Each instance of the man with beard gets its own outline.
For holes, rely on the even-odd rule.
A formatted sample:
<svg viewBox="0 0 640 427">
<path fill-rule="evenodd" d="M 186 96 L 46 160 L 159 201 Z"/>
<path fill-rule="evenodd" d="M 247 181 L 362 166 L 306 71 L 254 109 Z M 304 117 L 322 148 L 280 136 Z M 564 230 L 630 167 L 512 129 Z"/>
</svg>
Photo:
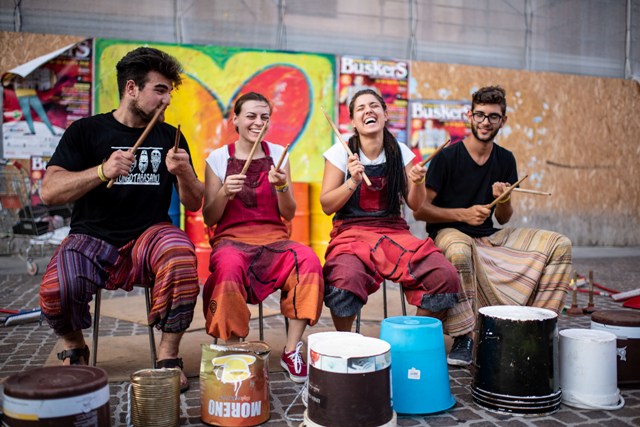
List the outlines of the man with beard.
<svg viewBox="0 0 640 427">
<path fill-rule="evenodd" d="M 164 110 L 169 103 L 173 89 L 181 84 L 182 67 L 173 57 L 157 49 L 142 47 L 128 53 L 116 65 L 120 102 L 117 110 L 76 121 L 67 129 L 49 163 L 42 187 L 42 199 L 49 205 L 73 203 L 70 234 L 61 244 L 52 258 L 42 279 L 40 294 L 42 311 L 49 324 L 62 339 L 64 351 L 57 355 L 64 364 L 88 364 L 89 350 L 85 343 L 82 330 L 91 326 L 89 303 L 98 288 L 131 290 L 134 284 L 152 288 L 152 304 L 148 321 L 163 332 L 158 350 L 157 368 L 183 367 L 178 353 L 181 337 L 190 324 L 199 290 L 194 246 L 185 233 L 171 224 L 168 213 L 173 187 L 177 189 L 180 200 L 187 210 L 196 211 L 202 206 L 203 186 L 195 174 L 186 140 L 181 137 L 178 150 L 173 150 L 176 128 L 164 122 Z M 152 183 L 128 178 L 137 155 L 142 173 L 148 160 L 144 149 L 132 154 L 132 148 L 157 112 L 160 118 L 141 145 L 159 150 L 163 159 L 158 170 L 158 180 Z M 188 386 L 187 378 L 181 373 L 181 388 Z M 106 184 L 113 179 L 115 183 L 111 189 Z"/>
<path fill-rule="evenodd" d="M 516 161 L 512 153 L 494 142 L 495 137 L 507 121 L 505 91 L 500 86 L 483 87 L 473 94 L 471 110 L 466 112 L 472 128 L 472 134 L 464 140 L 445 149 L 432 160 L 426 175 L 427 197 L 414 218 L 426 221 L 428 234 L 457 269 L 461 277 L 463 292 L 461 301 L 470 300 L 478 307 L 493 305 L 526 305 L 549 309 L 558 313 L 562 310 L 569 285 L 571 266 L 571 243 L 568 238 L 555 232 L 526 228 L 494 228 L 492 213 L 500 225 L 507 224 L 514 212 L 510 196 L 500 201 L 492 209 L 487 206 L 518 179 Z M 460 365 L 460 360 L 471 362 L 472 339 L 459 333 L 473 330 L 475 319 L 455 307 L 449 310 L 446 325 L 452 335 L 457 336 L 448 359 L 449 363 Z"/>
</svg>

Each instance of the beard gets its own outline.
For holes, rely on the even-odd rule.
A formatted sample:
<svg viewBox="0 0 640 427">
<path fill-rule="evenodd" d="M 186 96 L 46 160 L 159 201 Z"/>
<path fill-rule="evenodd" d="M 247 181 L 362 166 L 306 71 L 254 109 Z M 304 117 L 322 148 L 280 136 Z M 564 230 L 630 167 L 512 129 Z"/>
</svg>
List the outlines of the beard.
<svg viewBox="0 0 640 427">
<path fill-rule="evenodd" d="M 478 129 L 479 124 L 472 123 L 471 129 L 472 133 L 476 139 L 482 142 L 491 142 L 494 140 L 500 129 L 500 127 L 495 128 L 497 129 L 492 130 L 490 134 L 486 137 L 483 138 L 479 136 Z"/>
<path fill-rule="evenodd" d="M 141 118 L 145 122 L 150 122 L 155 114 L 156 110 L 149 112 L 144 111 L 144 110 L 138 102 L 137 100 L 133 100 L 129 108 L 131 112 Z M 162 121 L 162 117 L 159 117 L 159 121 Z"/>
</svg>

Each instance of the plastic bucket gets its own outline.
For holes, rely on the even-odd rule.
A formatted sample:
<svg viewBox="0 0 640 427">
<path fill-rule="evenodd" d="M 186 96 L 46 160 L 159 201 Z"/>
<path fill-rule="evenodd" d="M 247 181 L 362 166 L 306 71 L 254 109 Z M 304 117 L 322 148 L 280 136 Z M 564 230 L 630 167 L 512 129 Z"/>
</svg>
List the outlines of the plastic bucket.
<svg viewBox="0 0 640 427">
<path fill-rule="evenodd" d="M 636 312 L 629 310 L 598 310 L 592 315 L 590 328 L 595 329 L 602 330 L 613 333 L 617 338 L 617 381 L 620 386 L 640 384 L 640 312 Z"/>
<path fill-rule="evenodd" d="M 409 316 L 385 318 L 381 323 L 380 338 L 391 345 L 392 371 L 392 383 L 393 409 L 400 414 L 425 414 L 443 411 L 449 409 L 455 405 L 455 400 L 451 394 L 442 325 L 441 321 L 432 317 Z"/>
<path fill-rule="evenodd" d="M 333 215 L 329 216 L 323 212 L 320 202 L 320 197 L 322 182 L 313 182 L 309 183 L 310 217 L 310 245 L 322 263 L 324 263 L 326 250 L 328 246 L 333 225 L 332 221 Z"/>
<path fill-rule="evenodd" d="M 232 346 L 202 345 L 202 355 L 200 371 L 201 419 L 204 423 L 214 425 L 236 427 L 253 426 L 264 423 L 270 419 L 270 402 L 268 368 L 269 345 L 260 341 L 238 343 Z"/>
<path fill-rule="evenodd" d="M 100 368 L 85 366 L 55 366 L 35 369 L 11 376 L 4 382 L 3 399 L 3 425 L 12 426 L 34 426 L 65 427 L 75 425 L 88 425 L 100 427 L 111 426 L 111 414 L 109 404 L 110 396 L 107 373 Z"/>
<path fill-rule="evenodd" d="M 311 426 L 352 427 L 395 426 L 395 414 L 391 406 L 391 391 L 390 376 L 391 362 L 390 345 L 382 340 L 361 336 L 352 335 L 317 340 L 310 345 L 308 409 L 305 413 L 305 425 Z"/>
<path fill-rule="evenodd" d="M 211 252 L 211 248 L 207 234 L 206 229 L 202 215 L 201 210 L 196 211 L 198 212 L 185 211 L 185 232 L 194 244 L 196 253 L 197 263 L 197 272 L 200 283 L 204 283 L 207 279 L 210 273 L 209 270 L 209 264 Z"/>
<path fill-rule="evenodd" d="M 294 196 L 296 201 L 296 213 L 290 225 L 290 239 L 308 246 L 310 243 L 310 231 L 309 198 L 309 184 L 305 182 L 294 182 L 293 185 Z"/>
<path fill-rule="evenodd" d="M 562 397 L 562 402 L 567 405 L 583 409 L 601 409 L 608 410 L 621 408 L 624 404 L 616 385 L 617 380 L 616 359 L 616 336 L 612 333 L 604 331 L 587 329 L 567 329 L 560 332 L 559 344 L 560 358 L 560 384 L 563 392 Z"/>
<path fill-rule="evenodd" d="M 493 412 L 527 416 L 547 415 L 556 412 L 559 408 L 562 394 L 559 383 L 557 314 L 551 310 L 521 306 L 490 306 L 479 309 L 478 325 L 479 329 L 477 350 L 475 357 L 475 371 L 472 387 L 472 398 L 477 405 Z"/>
<path fill-rule="evenodd" d="M 181 206 L 178 193 L 174 187 L 172 194 L 170 205 L 168 213 L 171 220 L 172 224 L 179 228 L 181 227 Z"/>
</svg>

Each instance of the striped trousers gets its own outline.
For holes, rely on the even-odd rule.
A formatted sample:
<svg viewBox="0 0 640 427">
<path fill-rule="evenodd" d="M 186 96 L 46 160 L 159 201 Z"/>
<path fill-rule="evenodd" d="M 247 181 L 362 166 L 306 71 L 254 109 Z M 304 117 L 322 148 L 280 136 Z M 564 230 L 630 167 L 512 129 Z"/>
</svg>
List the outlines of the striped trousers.
<svg viewBox="0 0 640 427">
<path fill-rule="evenodd" d="M 49 263 L 42 279 L 40 290 L 40 301 L 42 313 L 51 327 L 59 336 L 91 327 L 89 305 L 98 287 L 110 290 L 121 289 L 129 292 L 135 285 L 152 288 L 152 305 L 148 319 L 150 324 L 165 332 L 184 332 L 192 321 L 199 290 L 195 250 L 194 245 L 183 231 L 167 222 L 150 227 L 137 239 L 119 248 L 91 236 L 80 234 L 70 234 L 57 249 Z"/>
<path fill-rule="evenodd" d="M 528 228 L 503 228 L 489 237 L 473 238 L 452 228 L 440 230 L 436 237 L 435 243 L 459 272 L 464 293 L 460 301 L 472 301 L 475 311 L 483 306 L 502 305 L 524 305 L 548 309 L 558 313 L 562 310 L 569 287 L 572 266 L 571 243 L 567 237 L 552 231 Z M 476 316 L 470 317 L 465 310 L 455 307 L 449 311 L 445 329 L 453 335 L 457 335 L 462 331 L 470 331 L 474 329 Z"/>
</svg>

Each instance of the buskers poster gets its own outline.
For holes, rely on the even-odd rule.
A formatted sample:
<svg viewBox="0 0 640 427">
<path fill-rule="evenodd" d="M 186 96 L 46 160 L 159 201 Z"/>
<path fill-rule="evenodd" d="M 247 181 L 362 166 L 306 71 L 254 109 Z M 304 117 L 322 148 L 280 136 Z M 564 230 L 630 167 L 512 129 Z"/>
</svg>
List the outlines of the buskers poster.
<svg viewBox="0 0 640 427">
<path fill-rule="evenodd" d="M 347 56 L 341 56 L 339 62 L 338 93 L 338 127 L 345 141 L 354 133 L 349 113 L 349 104 L 354 94 L 363 89 L 371 88 L 380 94 L 386 103 L 389 120 L 388 119 L 387 127 L 400 143 L 407 143 L 407 114 L 408 96 L 409 62 L 405 61 Z"/>
<path fill-rule="evenodd" d="M 471 107 L 471 103 L 465 101 L 429 100 L 418 99 L 409 101 L 410 127 L 410 141 L 409 146 L 416 155 L 416 161 L 426 158 L 449 139 L 453 144 L 462 140 L 471 132 L 466 113 Z"/>
</svg>

